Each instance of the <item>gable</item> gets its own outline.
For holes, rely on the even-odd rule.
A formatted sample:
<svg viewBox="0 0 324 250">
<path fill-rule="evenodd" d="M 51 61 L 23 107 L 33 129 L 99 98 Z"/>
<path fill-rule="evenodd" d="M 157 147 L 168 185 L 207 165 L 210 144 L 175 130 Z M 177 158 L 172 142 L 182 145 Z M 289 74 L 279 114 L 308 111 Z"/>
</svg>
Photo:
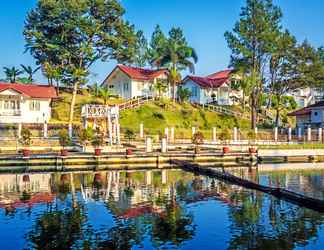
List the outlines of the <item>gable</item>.
<svg viewBox="0 0 324 250">
<path fill-rule="evenodd" d="M 0 95 L 13 96 L 19 96 L 23 94 L 13 89 L 7 88 L 9 89 L 6 89 L 0 92 Z"/>
</svg>

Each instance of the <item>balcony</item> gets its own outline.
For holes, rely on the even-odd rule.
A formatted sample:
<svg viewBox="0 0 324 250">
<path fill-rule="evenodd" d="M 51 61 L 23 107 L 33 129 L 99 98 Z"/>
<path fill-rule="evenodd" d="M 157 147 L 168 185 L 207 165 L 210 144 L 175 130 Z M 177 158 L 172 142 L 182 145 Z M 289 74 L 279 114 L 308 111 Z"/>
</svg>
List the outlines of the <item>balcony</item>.
<svg viewBox="0 0 324 250">
<path fill-rule="evenodd" d="M 21 116 L 21 110 L 0 110 L 0 116 Z"/>
</svg>

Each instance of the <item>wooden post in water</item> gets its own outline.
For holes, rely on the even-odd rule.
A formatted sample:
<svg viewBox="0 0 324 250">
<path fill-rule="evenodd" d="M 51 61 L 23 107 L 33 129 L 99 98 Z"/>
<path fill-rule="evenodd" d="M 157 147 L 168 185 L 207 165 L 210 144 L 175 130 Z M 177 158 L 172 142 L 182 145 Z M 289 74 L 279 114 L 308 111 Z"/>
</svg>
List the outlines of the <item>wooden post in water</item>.
<svg viewBox="0 0 324 250">
<path fill-rule="evenodd" d="M 161 171 L 162 173 L 161 172 L 162 179 L 162 184 L 167 184 L 167 170 L 163 170 Z"/>
</svg>

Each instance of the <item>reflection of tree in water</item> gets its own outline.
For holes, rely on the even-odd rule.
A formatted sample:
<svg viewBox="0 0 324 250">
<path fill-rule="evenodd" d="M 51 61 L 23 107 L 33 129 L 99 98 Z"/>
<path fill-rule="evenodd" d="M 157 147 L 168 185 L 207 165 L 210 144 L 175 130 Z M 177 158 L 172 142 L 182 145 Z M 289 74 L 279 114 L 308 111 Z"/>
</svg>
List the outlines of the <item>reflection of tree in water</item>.
<svg viewBox="0 0 324 250">
<path fill-rule="evenodd" d="M 323 222 L 323 215 L 308 209 L 301 208 L 275 198 L 267 196 L 257 192 L 241 192 L 240 197 L 243 202 L 241 207 L 229 207 L 229 218 L 231 222 L 231 229 L 232 237 L 229 243 L 229 249 L 292 249 L 297 246 L 306 246 L 309 240 L 317 236 L 318 228 Z"/>
</svg>

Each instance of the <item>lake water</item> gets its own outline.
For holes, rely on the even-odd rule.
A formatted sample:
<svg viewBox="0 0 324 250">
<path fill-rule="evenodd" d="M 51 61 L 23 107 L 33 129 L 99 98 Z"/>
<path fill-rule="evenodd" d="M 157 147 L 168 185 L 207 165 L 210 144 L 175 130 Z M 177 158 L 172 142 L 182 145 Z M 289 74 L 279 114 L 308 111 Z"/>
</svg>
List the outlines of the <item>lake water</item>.
<svg viewBox="0 0 324 250">
<path fill-rule="evenodd" d="M 324 249 L 324 215 L 277 199 L 265 194 L 226 184 L 214 179 L 178 170 L 162 170 L 158 171 L 139 171 L 133 172 L 117 171 L 80 173 L 16 174 L 0 174 L 0 249 L 152 249 Z M 324 199 L 324 171 L 306 171 L 265 172 L 249 171 L 241 169 L 234 172 L 244 177 L 267 185 L 280 186 L 318 198 Z"/>
</svg>

